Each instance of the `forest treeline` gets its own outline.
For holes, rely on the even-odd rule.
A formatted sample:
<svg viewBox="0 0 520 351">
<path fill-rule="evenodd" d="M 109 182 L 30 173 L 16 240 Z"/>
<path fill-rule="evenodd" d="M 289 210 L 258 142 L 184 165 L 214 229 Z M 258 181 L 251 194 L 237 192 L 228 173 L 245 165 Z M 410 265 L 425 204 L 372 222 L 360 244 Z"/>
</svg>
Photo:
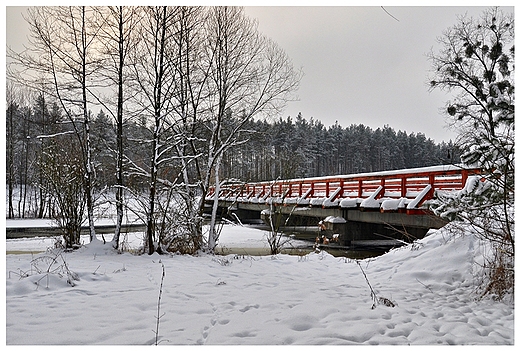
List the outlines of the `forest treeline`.
<svg viewBox="0 0 520 351">
<path fill-rule="evenodd" d="M 255 181 L 336 175 L 390 170 L 456 163 L 460 162 L 460 151 L 452 141 L 437 143 L 422 133 L 408 133 L 404 131 L 396 131 L 388 125 L 375 130 L 362 124 L 352 124 L 345 127 L 337 122 L 328 128 L 320 121 L 311 117 L 309 121 L 300 114 L 294 119 L 290 117 L 269 121 L 252 121 L 250 128 L 255 132 L 250 135 L 250 141 L 233 149 L 224 157 L 223 174 L 228 178 L 234 178 L 244 181 Z"/>
<path fill-rule="evenodd" d="M 362 124 L 344 127 L 337 123 L 328 127 L 314 117 L 308 120 L 300 114 L 295 118 L 288 117 L 271 120 L 249 120 L 243 129 L 243 142 L 239 143 L 224 156 L 221 166 L 222 179 L 231 178 L 243 181 L 256 181 L 357 173 L 419 167 L 460 162 L 459 151 L 451 141 L 438 143 L 420 133 L 397 132 L 388 125 L 374 130 Z M 57 171 L 63 160 L 78 154 L 73 125 L 67 121 L 56 102 L 47 102 L 43 94 L 38 94 L 31 105 L 23 106 L 13 103 L 7 108 L 7 176 L 8 186 L 19 201 L 15 203 L 13 215 L 27 217 L 51 217 L 49 199 L 48 174 Z M 114 123 L 102 109 L 91 121 L 91 137 L 95 178 L 94 186 L 98 191 L 116 186 L 116 169 L 113 161 L 117 143 Z M 147 139 L 154 129 L 144 120 L 127 120 L 124 127 L 124 139 L 127 159 L 136 164 L 145 164 L 148 150 Z M 132 174 L 131 167 L 127 164 L 125 174 L 127 185 L 145 191 L 148 185 Z M 165 168 L 160 175 L 162 179 L 173 181 L 177 170 Z M 199 143 L 203 144 L 209 136 L 200 128 Z M 228 113 L 229 121 L 238 118 Z M 70 175 L 57 172 L 58 176 L 65 177 Z"/>
</svg>

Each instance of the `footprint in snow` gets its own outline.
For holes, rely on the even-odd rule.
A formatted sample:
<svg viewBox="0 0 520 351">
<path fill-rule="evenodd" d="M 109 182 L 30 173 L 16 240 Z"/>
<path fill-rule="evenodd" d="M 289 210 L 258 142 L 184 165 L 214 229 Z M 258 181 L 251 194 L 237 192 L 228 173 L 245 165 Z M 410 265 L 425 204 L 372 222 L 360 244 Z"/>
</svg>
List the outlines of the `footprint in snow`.
<svg viewBox="0 0 520 351">
<path fill-rule="evenodd" d="M 258 309 L 259 307 L 259 305 L 257 304 L 255 305 L 249 305 L 239 310 L 240 312 L 244 312 L 243 313 L 248 311 L 253 308 Z"/>
</svg>

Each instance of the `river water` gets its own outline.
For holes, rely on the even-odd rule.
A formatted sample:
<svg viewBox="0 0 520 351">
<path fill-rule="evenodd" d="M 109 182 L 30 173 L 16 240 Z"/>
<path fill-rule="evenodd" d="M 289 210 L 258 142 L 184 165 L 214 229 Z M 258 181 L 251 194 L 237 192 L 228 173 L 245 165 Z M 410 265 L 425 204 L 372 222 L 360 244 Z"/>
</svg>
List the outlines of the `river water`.
<svg viewBox="0 0 520 351">
<path fill-rule="evenodd" d="M 289 239 L 281 253 L 302 256 L 314 251 L 324 250 L 337 257 L 344 257 L 354 259 L 359 259 L 378 256 L 389 250 L 393 246 L 373 244 L 355 247 L 342 247 L 334 243 L 327 246 L 315 246 L 315 238 L 319 234 L 316 227 L 285 227 L 283 240 Z M 236 225 L 231 223 L 223 225 L 216 250 L 218 254 L 241 255 L 249 255 L 254 256 L 271 254 L 266 238 L 270 232 L 269 227 L 263 224 Z M 7 254 L 22 253 L 35 253 L 42 252 L 54 246 L 57 237 L 41 236 L 27 238 L 6 239 L 6 250 Z M 144 232 L 128 232 L 121 237 L 125 245 L 130 251 L 141 247 L 144 236 Z M 112 240 L 112 234 L 98 234 L 98 239 L 108 241 Z M 86 245 L 89 241 L 89 235 L 81 235 L 81 243 Z"/>
</svg>

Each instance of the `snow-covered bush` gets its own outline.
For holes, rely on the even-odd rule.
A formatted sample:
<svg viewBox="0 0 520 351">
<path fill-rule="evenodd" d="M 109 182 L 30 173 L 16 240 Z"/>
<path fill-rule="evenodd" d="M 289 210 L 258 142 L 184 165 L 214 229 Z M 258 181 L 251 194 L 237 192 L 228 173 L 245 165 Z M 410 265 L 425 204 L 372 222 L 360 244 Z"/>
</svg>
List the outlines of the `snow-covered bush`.
<svg viewBox="0 0 520 351">
<path fill-rule="evenodd" d="M 52 146 L 48 149 L 41 166 L 43 171 L 44 184 L 48 192 L 56 205 L 56 209 L 51 216 L 62 233 L 64 241 L 65 248 L 74 248 L 79 246 L 80 242 L 81 225 L 85 217 L 85 195 L 83 183 L 83 168 L 77 148 L 69 144 L 70 140 L 63 138 L 59 140 L 53 140 Z"/>
<path fill-rule="evenodd" d="M 12 274 L 19 276 L 20 279 L 29 279 L 35 286 L 35 290 L 37 290 L 41 287 L 48 290 L 66 286 L 70 286 L 74 287 L 80 279 L 78 274 L 70 269 L 63 255 L 63 249 L 50 249 L 44 253 L 37 256 L 31 260 L 31 266 L 30 270 L 26 271 L 19 270 L 19 272 L 9 272 L 9 277 Z"/>
<path fill-rule="evenodd" d="M 266 235 L 266 239 L 269 247 L 271 255 L 275 255 L 280 253 L 283 247 L 291 243 L 291 237 L 287 236 L 283 233 L 283 227 L 287 225 L 287 224 L 290 219 L 292 212 L 288 215 L 283 214 L 280 206 L 276 206 L 272 203 L 269 210 L 265 210 L 261 213 L 269 220 L 269 230 Z M 293 209 L 296 207 L 295 205 Z"/>
<path fill-rule="evenodd" d="M 156 233 L 158 240 L 158 246 L 155 251 L 162 252 L 169 252 L 185 254 L 195 254 L 200 251 L 203 247 L 204 242 L 202 232 L 200 229 L 203 219 L 197 215 L 195 208 L 196 204 L 190 198 L 178 196 L 173 196 L 172 198 L 164 199 L 157 202 L 159 206 Z"/>
</svg>

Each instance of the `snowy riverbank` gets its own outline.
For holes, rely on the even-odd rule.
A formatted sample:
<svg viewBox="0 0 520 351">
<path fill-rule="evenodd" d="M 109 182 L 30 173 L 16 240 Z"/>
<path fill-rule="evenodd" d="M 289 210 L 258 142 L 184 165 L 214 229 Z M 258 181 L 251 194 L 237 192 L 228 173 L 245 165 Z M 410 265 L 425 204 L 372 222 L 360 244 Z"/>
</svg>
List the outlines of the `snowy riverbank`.
<svg viewBox="0 0 520 351">
<path fill-rule="evenodd" d="M 480 278 L 483 247 L 476 238 L 469 234 L 462 237 L 451 237 L 448 230 L 439 230 L 413 245 L 397 249 L 377 258 L 360 261 L 334 257 L 324 252 L 300 256 L 204 256 L 200 257 L 117 254 L 106 251 L 102 245 L 88 245 L 77 252 L 59 255 L 54 265 L 47 260 L 48 254 L 6 255 L 6 344 L 117 344 L 154 345 L 158 298 L 162 284 L 158 340 L 162 345 L 177 344 L 243 345 L 272 344 L 371 344 L 427 345 L 448 344 L 507 345 L 514 344 L 514 308 L 512 300 L 497 302 L 488 297 L 478 301 L 477 284 Z M 239 227 L 229 227 L 231 232 L 222 236 L 223 246 L 239 239 L 251 246 L 265 245 L 260 232 L 245 231 Z M 378 298 L 374 308 L 370 285 Z M 163 264 L 165 275 L 161 283 Z"/>
</svg>

